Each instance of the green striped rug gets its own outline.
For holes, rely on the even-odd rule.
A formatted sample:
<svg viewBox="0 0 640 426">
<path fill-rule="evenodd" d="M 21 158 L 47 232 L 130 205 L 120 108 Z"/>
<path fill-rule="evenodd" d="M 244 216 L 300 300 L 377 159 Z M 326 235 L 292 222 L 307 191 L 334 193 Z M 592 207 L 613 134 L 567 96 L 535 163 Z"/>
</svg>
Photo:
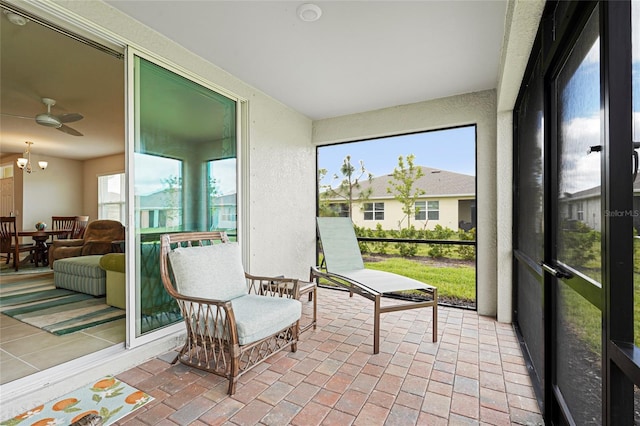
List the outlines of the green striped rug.
<svg viewBox="0 0 640 426">
<path fill-rule="evenodd" d="M 49 332 L 56 335 L 64 335 L 126 317 L 125 311 L 105 304 L 105 297 L 97 297 L 68 290 L 55 288 L 53 281 L 53 272 L 25 277 L 20 280 L 2 280 L 0 287 L 0 312 L 11 317 Z"/>
</svg>

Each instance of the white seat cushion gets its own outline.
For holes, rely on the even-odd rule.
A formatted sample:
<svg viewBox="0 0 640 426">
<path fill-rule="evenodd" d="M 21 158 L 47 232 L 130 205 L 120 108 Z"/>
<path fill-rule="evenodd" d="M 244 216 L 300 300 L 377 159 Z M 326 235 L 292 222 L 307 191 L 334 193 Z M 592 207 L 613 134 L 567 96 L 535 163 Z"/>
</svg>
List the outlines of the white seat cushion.
<svg viewBox="0 0 640 426">
<path fill-rule="evenodd" d="M 184 247 L 177 248 L 169 253 L 169 259 L 173 272 L 177 291 L 185 296 L 227 301 L 248 294 L 247 282 L 244 273 L 239 246 L 237 243 L 223 243 L 206 246 Z"/>
<path fill-rule="evenodd" d="M 301 316 L 301 302 L 297 300 L 280 297 L 276 297 L 253 295 L 247 295 L 232 300 L 231 302 L 236 320 L 239 341 L 240 345 L 245 345 L 259 340 L 274 334 L 299 320 Z"/>
</svg>

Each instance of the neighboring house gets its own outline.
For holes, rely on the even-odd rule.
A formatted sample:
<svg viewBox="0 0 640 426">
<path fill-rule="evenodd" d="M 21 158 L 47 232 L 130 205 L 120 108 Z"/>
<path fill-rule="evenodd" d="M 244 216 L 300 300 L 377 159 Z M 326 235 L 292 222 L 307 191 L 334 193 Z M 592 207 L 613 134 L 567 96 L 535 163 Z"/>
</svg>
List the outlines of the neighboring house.
<svg viewBox="0 0 640 426">
<path fill-rule="evenodd" d="M 212 225 L 212 230 L 237 230 L 237 197 L 235 192 L 230 194 L 224 195 L 214 198 L 210 211 L 210 222 Z"/>
<path fill-rule="evenodd" d="M 176 226 L 180 226 L 181 222 L 181 212 L 182 210 L 180 200 L 174 191 L 173 195 L 170 189 L 166 189 L 146 196 L 140 196 L 140 204 L 141 210 L 139 214 L 139 228 L 170 228 Z"/>
<path fill-rule="evenodd" d="M 466 230 L 476 227 L 475 177 L 468 175 L 422 166 L 417 166 L 422 169 L 424 175 L 414 183 L 414 189 L 419 188 L 425 192 L 415 203 L 415 213 L 411 218 L 411 224 L 420 229 L 434 229 L 437 225 L 455 230 L 462 228 Z M 371 189 L 371 194 L 366 202 L 356 201 L 353 205 L 352 220 L 357 226 L 375 229 L 379 223 L 383 229 L 397 229 L 407 227 L 407 215 L 402 211 L 403 205 L 386 189 L 390 187 L 389 181 L 393 179 L 392 175 L 384 175 L 362 183 L 360 191 L 365 192 Z M 333 197 L 329 201 L 334 211 L 340 216 L 348 216 L 348 207 L 346 202 L 342 201 L 337 197 Z"/>
<path fill-rule="evenodd" d="M 139 215 L 139 226 L 142 228 L 167 228 L 178 227 L 182 224 L 181 217 L 181 213 L 182 209 L 179 198 L 167 189 L 145 196 L 140 196 L 140 205 L 142 208 Z M 209 222 L 211 225 L 211 230 L 228 230 L 237 228 L 237 198 L 236 193 L 233 193 L 213 198 L 209 214 Z"/>
<path fill-rule="evenodd" d="M 573 193 L 564 193 L 559 199 L 560 218 L 570 221 L 578 221 L 582 222 L 592 229 L 597 231 L 601 231 L 601 226 L 602 216 L 601 211 L 602 201 L 601 186 L 595 187 Z M 633 219 L 633 226 L 640 235 L 640 179 L 636 179 L 633 185 L 633 210 L 621 212 L 605 212 L 605 215 L 617 216 L 621 217 L 630 215 Z"/>
</svg>

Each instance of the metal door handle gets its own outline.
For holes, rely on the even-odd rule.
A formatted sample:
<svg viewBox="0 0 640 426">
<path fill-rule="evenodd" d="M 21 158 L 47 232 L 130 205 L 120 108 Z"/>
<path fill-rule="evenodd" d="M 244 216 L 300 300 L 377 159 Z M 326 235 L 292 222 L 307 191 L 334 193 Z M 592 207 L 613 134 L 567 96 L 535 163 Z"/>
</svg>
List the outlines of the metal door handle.
<svg viewBox="0 0 640 426">
<path fill-rule="evenodd" d="M 568 279 L 573 277 L 573 276 L 570 272 L 562 270 L 562 269 L 549 265 L 544 262 L 541 262 L 540 264 L 544 270 L 548 272 L 556 277 L 561 279 L 566 278 Z"/>
</svg>

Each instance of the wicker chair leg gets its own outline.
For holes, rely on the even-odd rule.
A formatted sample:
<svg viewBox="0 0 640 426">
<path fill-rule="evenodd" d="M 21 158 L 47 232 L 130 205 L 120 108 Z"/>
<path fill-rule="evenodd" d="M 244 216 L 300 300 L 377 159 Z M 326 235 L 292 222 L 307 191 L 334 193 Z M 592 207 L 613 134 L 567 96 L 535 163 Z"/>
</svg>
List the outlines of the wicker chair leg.
<svg viewBox="0 0 640 426">
<path fill-rule="evenodd" d="M 228 395 L 234 395 L 236 389 L 237 377 L 231 377 L 229 378 Z"/>
</svg>

